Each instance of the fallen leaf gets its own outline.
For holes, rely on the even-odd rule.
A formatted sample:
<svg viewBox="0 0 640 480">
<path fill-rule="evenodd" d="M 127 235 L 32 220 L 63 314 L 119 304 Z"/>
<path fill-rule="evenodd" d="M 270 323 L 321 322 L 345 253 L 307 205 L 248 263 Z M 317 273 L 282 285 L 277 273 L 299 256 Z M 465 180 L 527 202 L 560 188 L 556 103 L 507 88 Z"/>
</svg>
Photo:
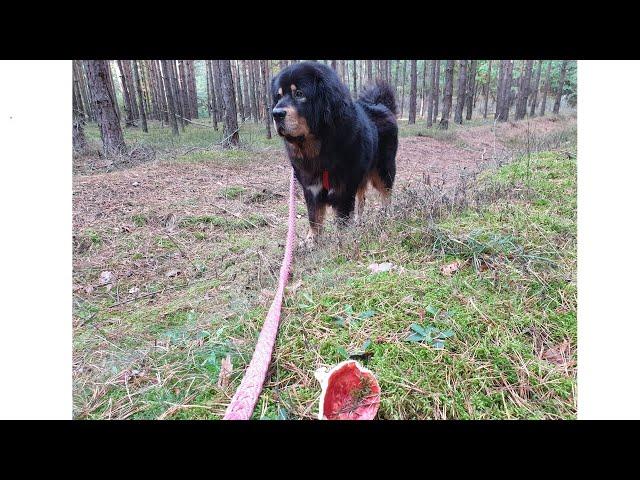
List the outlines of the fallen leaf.
<svg viewBox="0 0 640 480">
<path fill-rule="evenodd" d="M 440 268 L 441 273 L 446 276 L 450 276 L 457 272 L 462 266 L 463 262 L 458 261 L 454 261 L 454 262 L 444 265 Z"/>
<path fill-rule="evenodd" d="M 132 287 L 129 291 L 130 294 L 135 294 L 139 292 L 140 291 L 138 287 Z"/>
<path fill-rule="evenodd" d="M 91 285 L 89 285 L 85 287 L 85 291 L 88 295 L 89 294 L 93 293 L 94 289 L 95 288 Z"/>
<path fill-rule="evenodd" d="M 565 339 L 563 342 L 544 351 L 541 356 L 544 359 L 549 362 L 562 367 L 565 368 L 569 366 L 573 363 L 571 360 L 571 350 L 569 340 Z"/>
<path fill-rule="evenodd" d="M 228 355 L 222 360 L 221 365 L 220 372 L 217 384 L 219 388 L 226 389 L 229 383 L 229 379 L 233 369 L 233 366 L 231 361 L 231 357 L 232 356 Z"/>
<path fill-rule="evenodd" d="M 394 264 L 390 262 L 385 262 L 381 263 L 373 263 L 368 266 L 372 273 L 376 273 L 385 272 L 391 270 L 394 266 Z"/>
<path fill-rule="evenodd" d="M 102 271 L 99 278 L 100 285 L 104 285 L 112 282 L 113 280 L 113 273 L 110 271 Z"/>
<path fill-rule="evenodd" d="M 181 273 L 180 270 L 174 269 L 168 270 L 165 274 L 166 277 L 173 277 L 177 276 Z"/>
</svg>

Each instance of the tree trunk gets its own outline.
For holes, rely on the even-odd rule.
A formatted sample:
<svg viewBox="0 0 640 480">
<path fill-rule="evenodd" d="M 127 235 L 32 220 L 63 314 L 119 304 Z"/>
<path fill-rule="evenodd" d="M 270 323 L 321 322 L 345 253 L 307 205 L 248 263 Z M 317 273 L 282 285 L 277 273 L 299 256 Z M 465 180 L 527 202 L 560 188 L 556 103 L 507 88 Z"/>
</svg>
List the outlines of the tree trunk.
<svg viewBox="0 0 640 480">
<path fill-rule="evenodd" d="M 262 89 L 264 104 L 264 116 L 266 132 L 266 138 L 271 140 L 271 114 L 269 89 L 269 85 L 270 77 L 268 60 L 261 60 L 262 68 Z"/>
<path fill-rule="evenodd" d="M 169 66 L 169 73 L 171 77 L 171 82 L 172 92 L 177 122 L 180 127 L 183 132 L 185 127 L 184 116 L 184 112 L 182 102 L 182 95 L 180 90 L 179 81 L 178 68 L 177 70 L 176 60 L 170 60 L 168 64 Z"/>
<path fill-rule="evenodd" d="M 535 115 L 538 93 L 540 83 L 540 79 L 542 67 L 542 60 L 538 60 L 538 66 L 535 77 L 534 84 L 532 90 L 531 106 L 530 111 L 530 117 L 534 117 Z"/>
<path fill-rule="evenodd" d="M 434 110 L 433 123 L 437 123 L 438 111 L 439 107 L 440 87 L 440 75 L 441 65 L 440 60 L 436 60 L 436 72 L 434 98 Z"/>
<path fill-rule="evenodd" d="M 236 108 L 235 91 L 232 77 L 231 60 L 219 60 L 218 63 L 220 68 L 222 80 L 222 92 L 225 108 L 225 118 L 223 132 L 223 147 L 227 148 L 232 145 L 238 145 L 239 139 L 237 116 Z"/>
<path fill-rule="evenodd" d="M 127 72 L 125 64 L 127 60 L 117 60 L 118 67 L 120 71 L 120 76 L 121 82 L 126 116 L 125 121 L 127 126 L 134 125 L 134 104 L 135 100 L 132 99 L 133 92 L 132 89 L 130 90 L 127 76 Z"/>
<path fill-rule="evenodd" d="M 443 100 L 443 106 L 442 115 L 439 126 L 442 129 L 448 129 L 448 125 L 452 103 L 453 85 L 453 80 L 454 60 L 447 60 L 445 72 L 445 84 Z"/>
<path fill-rule="evenodd" d="M 562 95 L 563 95 L 564 82 L 565 80 L 568 61 L 564 60 L 561 65 L 560 76 L 557 95 L 556 94 L 556 99 L 554 104 L 553 111 L 554 114 L 558 114 L 560 108 Z"/>
<path fill-rule="evenodd" d="M 192 59 L 188 61 L 189 81 L 190 93 L 190 97 L 192 101 L 192 117 L 198 120 L 199 116 L 198 110 L 197 87 L 195 67 L 195 63 Z"/>
<path fill-rule="evenodd" d="M 427 102 L 427 127 L 430 128 L 432 127 L 434 120 L 433 114 L 434 108 L 434 104 L 438 94 L 435 89 L 436 81 L 436 68 L 437 60 L 431 60 L 430 79 L 430 88 L 428 97 Z"/>
<path fill-rule="evenodd" d="M 331 60 L 331 68 L 335 71 L 337 72 L 337 61 L 335 60 Z"/>
<path fill-rule="evenodd" d="M 122 132 L 115 108 L 115 98 L 111 91 L 109 84 L 110 73 L 108 61 L 104 60 L 87 60 L 85 63 L 87 74 L 87 78 L 96 115 L 97 122 L 99 126 L 103 145 L 103 151 L 106 156 L 116 155 L 124 152 L 125 148 L 125 144 Z"/>
<path fill-rule="evenodd" d="M 183 60 L 178 60 L 178 71 L 177 69 L 178 76 L 178 80 L 180 100 L 181 106 L 182 116 L 187 119 L 191 119 L 191 114 L 190 109 L 191 101 L 189 97 L 189 91 L 187 85 L 188 85 L 185 61 Z"/>
<path fill-rule="evenodd" d="M 463 109 L 465 104 L 467 84 L 467 76 L 468 60 L 460 60 L 460 68 L 457 91 L 457 98 L 454 119 L 454 123 L 462 124 L 462 117 Z"/>
<path fill-rule="evenodd" d="M 524 70 L 521 74 L 518 90 L 515 119 L 519 120 L 525 117 L 527 110 L 527 104 L 529 95 L 531 78 L 533 64 L 533 60 L 527 60 L 524 65 Z"/>
<path fill-rule="evenodd" d="M 423 60 L 423 78 L 421 94 L 421 98 L 420 117 L 424 118 L 425 114 L 425 110 L 427 107 L 427 86 L 426 82 L 427 74 L 428 64 L 427 60 Z"/>
<path fill-rule="evenodd" d="M 373 65 L 372 60 L 368 59 L 370 60 L 366 60 L 366 67 L 367 81 L 368 85 L 372 85 L 373 83 Z"/>
<path fill-rule="evenodd" d="M 506 70 L 506 66 L 507 60 L 501 60 L 500 64 L 497 82 L 496 99 L 495 111 L 494 118 L 498 120 L 501 115 L 502 101 L 503 95 L 505 74 Z"/>
<path fill-rule="evenodd" d="M 249 97 L 248 78 L 246 74 L 246 61 L 242 60 L 244 61 L 240 61 L 240 66 L 242 81 L 242 90 L 243 106 L 245 118 L 250 118 L 251 114 L 250 100 Z M 281 61 L 284 65 L 286 69 L 286 61 Z"/>
<path fill-rule="evenodd" d="M 503 121 L 508 121 L 513 99 L 512 89 L 513 77 L 513 69 L 515 62 L 508 61 L 506 70 L 505 75 L 505 96 L 503 100 Z"/>
<path fill-rule="evenodd" d="M 144 105 L 143 95 L 139 72 L 138 65 L 136 60 L 132 60 L 134 77 L 136 85 L 138 95 L 140 116 L 143 132 L 147 133 L 148 131 L 146 115 Z"/>
<path fill-rule="evenodd" d="M 247 65 L 250 91 L 251 108 L 251 112 L 254 123 L 258 123 L 259 119 L 258 114 L 258 106 L 256 90 L 256 85 L 253 64 L 253 60 L 248 60 Z"/>
<path fill-rule="evenodd" d="M 237 94 L 237 104 L 241 121 L 244 122 L 245 118 L 245 115 L 243 99 L 242 90 L 240 70 L 240 61 L 236 59 L 235 64 L 235 78 Z"/>
<path fill-rule="evenodd" d="M 417 98 L 417 60 L 411 60 L 410 79 L 410 87 L 409 110 L 408 124 L 415 124 L 416 120 Z"/>
<path fill-rule="evenodd" d="M 176 103 L 174 96 L 173 77 L 170 64 L 171 60 L 161 60 L 162 66 L 162 71 L 163 87 L 165 92 L 168 110 L 168 120 L 172 128 L 173 135 L 179 135 Z"/>
<path fill-rule="evenodd" d="M 466 120 L 471 120 L 473 111 L 476 87 L 477 60 L 471 60 L 468 74 L 467 85 L 467 90 L 466 99 L 467 103 Z"/>
<path fill-rule="evenodd" d="M 405 59 L 403 62 L 403 66 L 402 87 L 402 92 L 401 111 L 401 115 L 400 115 L 402 118 L 405 99 L 405 94 L 406 74 L 406 70 L 407 62 Z"/>
<path fill-rule="evenodd" d="M 357 99 L 357 67 L 356 60 L 353 60 L 353 97 Z"/>
<path fill-rule="evenodd" d="M 78 154 L 83 154 L 87 145 L 83 127 L 84 121 L 84 114 L 82 113 L 80 104 L 81 100 L 80 92 L 78 91 L 79 87 L 79 81 L 75 78 L 74 78 L 73 85 L 74 94 L 73 99 L 73 103 L 72 118 L 73 122 L 72 127 L 72 147 L 74 152 Z M 73 61 L 74 77 L 76 75 L 76 61 Z"/>
<path fill-rule="evenodd" d="M 492 60 L 489 60 L 488 69 L 487 79 L 485 89 L 485 96 L 484 107 L 483 118 L 487 119 L 488 105 L 488 100 L 490 91 L 491 79 L 491 74 Z"/>
<path fill-rule="evenodd" d="M 550 87 L 551 73 L 552 61 L 548 61 L 546 74 L 546 78 L 543 92 L 543 96 L 541 106 L 540 116 L 544 116 L 545 114 L 547 97 Z"/>
<path fill-rule="evenodd" d="M 218 129 L 217 102 L 215 91 L 215 87 L 212 60 L 206 60 L 208 80 L 209 85 L 210 89 L 210 96 L 209 100 L 210 104 L 210 114 L 215 131 L 219 130 Z"/>
</svg>

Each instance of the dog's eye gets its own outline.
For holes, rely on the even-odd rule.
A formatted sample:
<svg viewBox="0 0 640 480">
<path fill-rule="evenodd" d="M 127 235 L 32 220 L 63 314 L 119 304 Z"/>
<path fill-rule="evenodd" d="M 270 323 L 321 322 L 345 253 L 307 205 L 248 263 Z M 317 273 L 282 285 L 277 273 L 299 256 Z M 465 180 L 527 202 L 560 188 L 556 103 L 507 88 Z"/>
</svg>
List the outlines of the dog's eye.
<svg viewBox="0 0 640 480">
<path fill-rule="evenodd" d="M 304 92 L 301 90 L 297 89 L 294 94 L 295 98 L 304 98 Z"/>
</svg>

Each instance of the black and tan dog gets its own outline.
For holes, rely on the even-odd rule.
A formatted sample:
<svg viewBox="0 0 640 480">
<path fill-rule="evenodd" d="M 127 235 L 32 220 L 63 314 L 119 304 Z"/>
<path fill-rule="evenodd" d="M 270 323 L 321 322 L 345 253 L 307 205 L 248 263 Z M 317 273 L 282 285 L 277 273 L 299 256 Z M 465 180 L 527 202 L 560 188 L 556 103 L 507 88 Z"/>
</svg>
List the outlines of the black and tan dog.
<svg viewBox="0 0 640 480">
<path fill-rule="evenodd" d="M 370 181 L 387 202 L 394 182 L 396 170 L 395 160 L 398 143 L 397 109 L 392 89 L 385 83 L 380 82 L 364 91 L 356 101 L 352 100 L 350 93 L 330 67 L 316 62 L 305 62 L 287 66 L 272 81 L 273 108 L 272 112 L 276 130 L 282 137 L 297 179 L 303 187 L 310 227 L 306 242 L 313 243 L 320 232 L 327 206 L 333 206 L 339 220 L 349 219 L 358 198 L 357 215 L 361 214 L 364 207 L 366 189 Z"/>
</svg>

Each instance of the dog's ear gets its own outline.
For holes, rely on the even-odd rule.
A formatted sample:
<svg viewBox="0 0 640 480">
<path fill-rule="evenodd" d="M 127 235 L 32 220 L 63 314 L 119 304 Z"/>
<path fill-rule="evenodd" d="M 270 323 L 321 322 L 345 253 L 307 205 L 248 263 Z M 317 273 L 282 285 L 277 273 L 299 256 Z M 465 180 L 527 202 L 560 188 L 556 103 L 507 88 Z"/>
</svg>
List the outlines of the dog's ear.
<svg viewBox="0 0 640 480">
<path fill-rule="evenodd" d="M 316 91 L 320 101 L 317 104 L 317 115 L 323 128 L 330 131 L 335 131 L 346 118 L 348 114 L 348 103 L 347 98 L 350 101 L 349 93 L 347 93 L 335 75 L 328 74 L 324 72 L 321 72 L 316 78 Z"/>
</svg>

